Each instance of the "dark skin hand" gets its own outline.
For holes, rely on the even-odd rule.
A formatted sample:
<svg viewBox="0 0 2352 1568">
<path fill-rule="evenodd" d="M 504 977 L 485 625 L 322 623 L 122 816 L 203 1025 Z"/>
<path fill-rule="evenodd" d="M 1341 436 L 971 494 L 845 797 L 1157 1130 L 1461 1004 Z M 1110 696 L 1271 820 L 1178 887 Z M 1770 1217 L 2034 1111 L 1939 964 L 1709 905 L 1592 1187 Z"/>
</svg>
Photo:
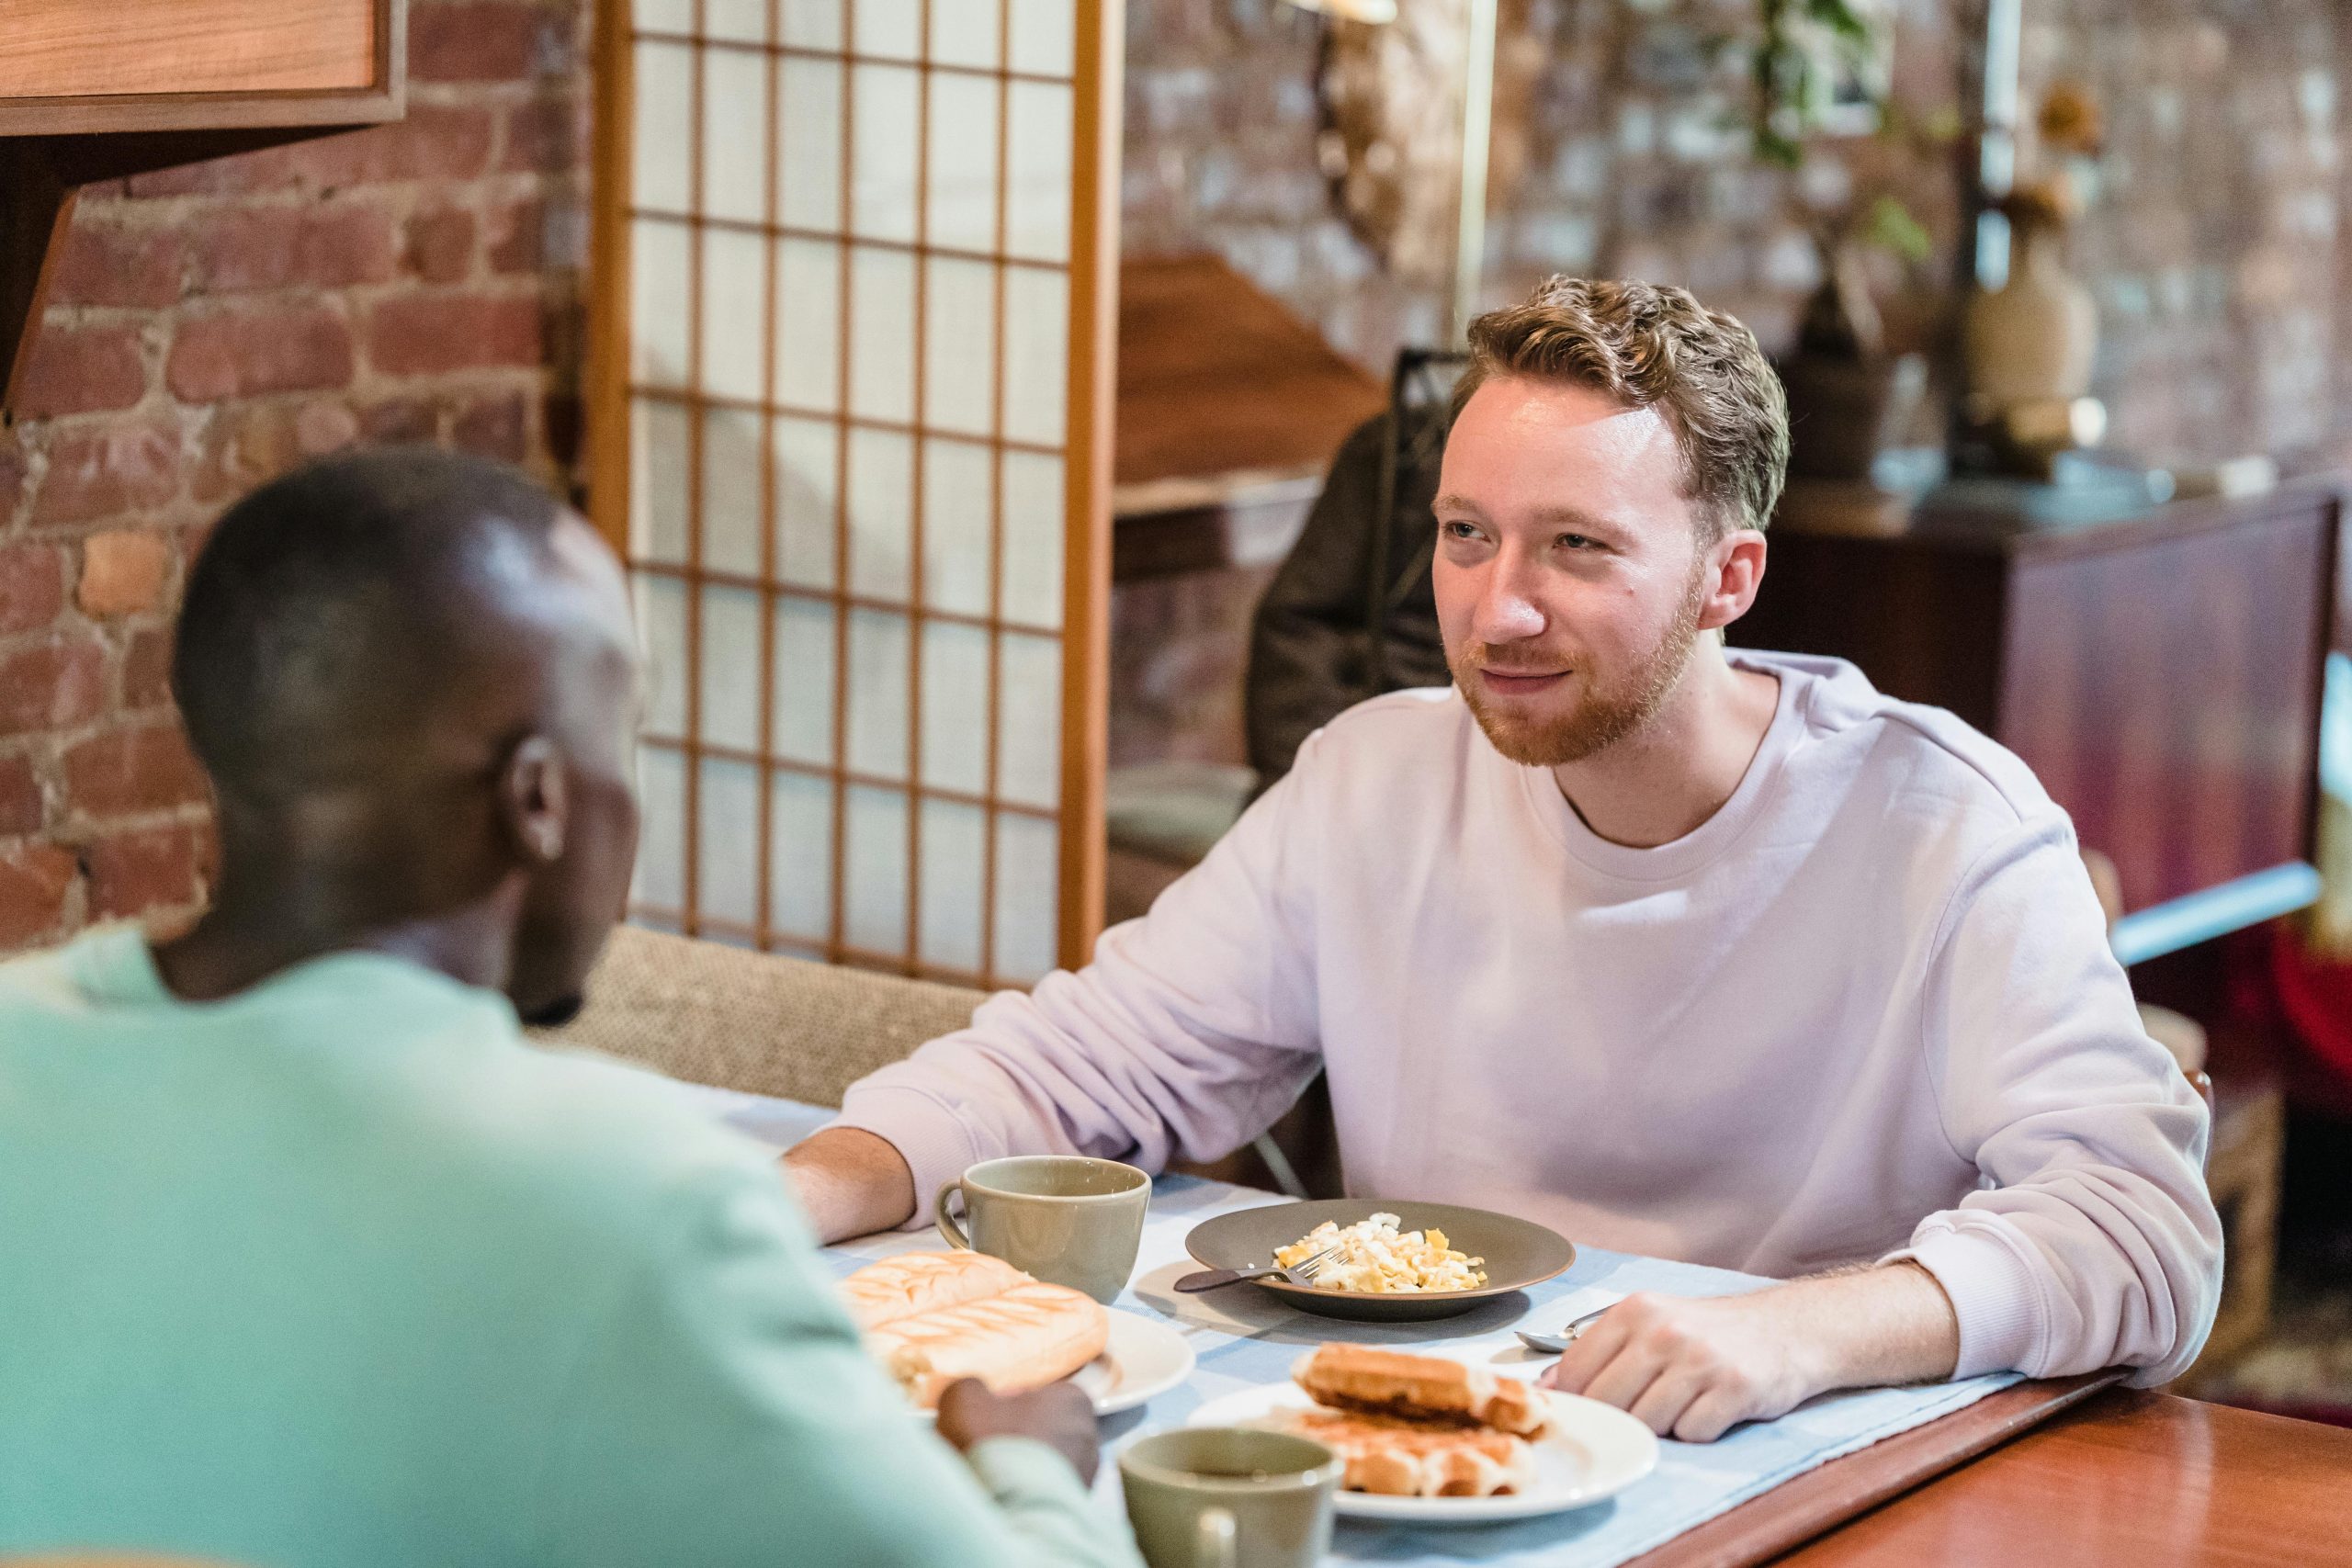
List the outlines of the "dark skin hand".
<svg viewBox="0 0 2352 1568">
<path fill-rule="evenodd" d="M 942 1438 L 962 1453 L 988 1438 L 1025 1437 L 1046 1443 L 1069 1461 L 1082 1483 L 1091 1485 L 1097 1472 L 1100 1442 L 1095 1414 L 1086 1394 L 1067 1380 L 1023 1393 L 998 1396 L 977 1379 L 963 1379 L 946 1387 L 938 1401 L 936 1428 Z"/>
</svg>

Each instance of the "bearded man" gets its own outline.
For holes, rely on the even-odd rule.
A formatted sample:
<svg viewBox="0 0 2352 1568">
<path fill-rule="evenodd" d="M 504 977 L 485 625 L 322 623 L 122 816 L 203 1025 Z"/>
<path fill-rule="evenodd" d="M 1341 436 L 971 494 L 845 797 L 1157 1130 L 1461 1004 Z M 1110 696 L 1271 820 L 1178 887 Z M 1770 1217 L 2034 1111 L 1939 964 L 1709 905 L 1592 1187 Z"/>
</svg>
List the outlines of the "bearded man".
<svg viewBox="0 0 2352 1568">
<path fill-rule="evenodd" d="M 1220 1156 L 1272 1122 L 1322 1066 L 1351 1190 L 1485 1206 L 1536 1219 L 1583 1243 L 1771 1275 L 1789 1283 L 1721 1301 L 1630 1297 L 1585 1334 L 1547 1377 L 1699 1440 L 1831 1389 L 2011 1370 L 2045 1377 L 2128 1364 L 2143 1385 L 2177 1375 L 2203 1342 L 2219 1294 L 2220 1227 L 2200 1173 L 2209 1120 L 2197 1094 L 2141 1026 L 2066 819 L 2018 760 L 1947 713 L 1888 700 L 1845 663 L 1724 649 L 1758 589 L 1787 449 L 1785 401 L 1750 333 L 1677 288 L 1559 278 L 1476 323 L 1439 486 L 1433 587 L 1453 685 L 1375 697 L 1329 724 L 1200 867 L 1100 942 L 1091 964 L 984 1005 L 970 1026 L 856 1086 L 837 1122 L 786 1156 L 811 1214 L 831 1235 L 898 1224 L 970 1162 L 1016 1151 L 1076 1151 L 1143 1163 Z"/>
</svg>

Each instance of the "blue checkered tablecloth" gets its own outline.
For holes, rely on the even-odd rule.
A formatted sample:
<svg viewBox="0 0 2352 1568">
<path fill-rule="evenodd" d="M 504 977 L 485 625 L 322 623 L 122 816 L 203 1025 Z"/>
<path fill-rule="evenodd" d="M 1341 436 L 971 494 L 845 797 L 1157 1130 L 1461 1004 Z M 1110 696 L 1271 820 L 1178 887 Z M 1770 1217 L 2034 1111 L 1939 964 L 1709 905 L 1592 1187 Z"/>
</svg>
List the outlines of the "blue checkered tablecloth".
<svg viewBox="0 0 2352 1568">
<path fill-rule="evenodd" d="M 1104 1424 L 1107 1451 L 1143 1433 L 1180 1425 L 1204 1402 L 1236 1391 L 1283 1382 L 1302 1349 L 1329 1338 L 1419 1348 L 1507 1368 L 1537 1364 L 1510 1333 L 1521 1325 L 1551 1329 L 1620 1295 L 1646 1290 L 1693 1296 L 1737 1293 L 1770 1281 L 1730 1271 L 1581 1247 L 1573 1269 L 1554 1280 L 1449 1320 L 1393 1325 L 1337 1322 L 1298 1313 L 1264 1292 L 1238 1288 L 1199 1296 L 1177 1296 L 1171 1280 L 1196 1267 L 1182 1247 L 1191 1228 L 1219 1214 L 1286 1200 L 1271 1193 L 1190 1178 L 1167 1177 L 1156 1183 L 1134 1280 L 1114 1307 L 1165 1323 L 1187 1337 L 1199 1363 L 1187 1383 Z M 1815 1466 L 1964 1406 L 2018 1379 L 2001 1374 L 1946 1384 L 1850 1393 L 1819 1399 L 1777 1421 L 1746 1427 L 1710 1445 L 1664 1442 L 1657 1471 L 1614 1499 L 1579 1510 L 1508 1525 L 1433 1527 L 1341 1520 L 1330 1561 L 1342 1563 L 1480 1563 L 1519 1568 L 1611 1568 Z M 779 1148 L 817 1128 L 831 1113 L 815 1108 L 695 1088 L 690 1091 L 725 1122 Z M 872 1236 L 827 1250 L 842 1276 L 876 1258 L 943 1245 L 932 1232 Z M 1101 1485 L 1115 1489 L 1114 1465 L 1105 1462 Z"/>
</svg>

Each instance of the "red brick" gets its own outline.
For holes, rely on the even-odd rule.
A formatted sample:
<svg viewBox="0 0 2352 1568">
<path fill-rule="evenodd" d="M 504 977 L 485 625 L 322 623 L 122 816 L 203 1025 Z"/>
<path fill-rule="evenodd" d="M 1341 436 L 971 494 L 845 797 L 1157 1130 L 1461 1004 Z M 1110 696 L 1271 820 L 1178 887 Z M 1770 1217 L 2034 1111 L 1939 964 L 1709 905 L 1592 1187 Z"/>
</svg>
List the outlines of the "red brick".
<svg viewBox="0 0 2352 1568">
<path fill-rule="evenodd" d="M 295 407 L 276 401 L 215 411 L 206 430 L 191 487 L 192 497 L 200 502 L 216 502 L 233 499 L 307 461 L 346 446 L 360 434 L 357 418 L 339 402 L 321 400 Z"/>
<path fill-rule="evenodd" d="M 170 684 L 172 634 L 168 628 L 148 626 L 133 633 L 124 657 L 122 682 L 123 707 L 133 712 L 165 705 L 172 702 Z"/>
<path fill-rule="evenodd" d="M 503 274 L 533 274 L 541 269 L 545 212 L 542 202 L 534 199 L 514 203 L 493 215 L 487 238 L 492 270 Z"/>
<path fill-rule="evenodd" d="M 171 305 L 179 299 L 183 254 L 178 232 L 169 228 L 132 228 L 79 220 L 73 225 L 54 261 L 49 304 L 153 308 Z"/>
<path fill-rule="evenodd" d="M 361 412 L 361 433 L 368 441 L 377 444 L 403 444 L 433 441 L 436 437 L 439 423 L 438 403 L 427 399 L 399 399 L 376 405 Z"/>
<path fill-rule="evenodd" d="M 109 425 L 102 429 L 58 434 L 52 442 L 48 470 L 34 501 L 31 520 L 36 525 L 80 523 L 162 505 L 175 494 L 180 485 L 181 445 L 177 425 L 167 423 Z"/>
<path fill-rule="evenodd" d="M 46 641 L 0 658 L 0 737 L 61 728 L 87 722 L 98 714 L 105 698 L 105 650 L 95 637 L 53 636 Z"/>
<path fill-rule="evenodd" d="M 397 273 L 392 225 L 389 213 L 370 204 L 345 202 L 323 206 L 276 207 L 230 209 L 215 215 L 192 232 L 192 287 L 198 292 L 218 294 L 299 286 L 334 288 L 389 280 Z"/>
<path fill-rule="evenodd" d="M 48 626 L 63 607 L 62 580 L 63 550 L 52 544 L 28 543 L 0 547 L 0 637 Z"/>
<path fill-rule="evenodd" d="M 507 112 L 506 137 L 499 165 L 504 172 L 558 174 L 570 172 L 581 163 L 581 151 L 587 143 L 586 98 L 582 95 L 557 93 L 512 106 Z"/>
<path fill-rule="evenodd" d="M 356 185 L 412 180 L 458 181 L 476 177 L 488 169 L 494 116 L 489 107 L 429 106 L 412 103 L 404 118 L 368 129 L 132 177 L 129 188 L 137 197 L 249 193 L 287 189 L 331 190 Z"/>
<path fill-rule="evenodd" d="M 66 796 L 73 809 L 86 818 L 102 818 L 158 811 L 205 802 L 209 798 L 208 781 L 175 719 L 112 729 L 80 742 L 66 751 L 63 761 Z"/>
<path fill-rule="evenodd" d="M 15 440 L 0 434 L 0 527 L 5 527 L 22 497 L 28 468 L 21 448 Z"/>
<path fill-rule="evenodd" d="M 420 82 L 514 81 L 566 69 L 568 53 L 562 35 L 565 18 L 542 8 L 495 0 L 470 0 L 467 3 L 419 3 L 412 12 L 409 42 L 409 69 L 412 79 Z"/>
<path fill-rule="evenodd" d="M 91 841 L 83 848 L 82 861 L 89 878 L 91 915 L 100 919 L 124 918 L 191 903 L 200 897 L 208 852 L 207 837 L 202 828 L 174 826 L 114 834 Z"/>
<path fill-rule="evenodd" d="M 37 330 L 25 376 L 12 411 L 18 418 L 37 418 L 128 408 L 140 401 L 146 392 L 147 379 L 137 328 L 126 325 L 70 328 L 49 324 Z"/>
<path fill-rule="evenodd" d="M 342 387 L 352 379 L 354 361 L 351 333 L 344 316 L 330 308 L 308 306 L 274 310 L 255 310 L 204 316 L 183 321 L 178 330 L 165 368 L 166 385 L 182 402 L 206 402 L 267 392 Z"/>
<path fill-rule="evenodd" d="M 0 757 L 0 839 L 38 832 L 42 824 L 44 813 L 43 795 L 28 757 Z"/>
<path fill-rule="evenodd" d="M 527 451 L 527 411 L 524 395 L 519 392 L 477 400 L 458 413 L 451 431 L 452 443 L 460 449 L 516 463 L 522 462 Z"/>
<path fill-rule="evenodd" d="M 375 306 L 368 325 L 369 358 L 377 370 L 394 375 L 426 374 L 492 366 L 537 367 L 542 361 L 541 306 L 536 295 L 486 296 L 469 294 L 437 294 L 390 298 Z"/>
<path fill-rule="evenodd" d="M 62 921 L 78 867 L 74 854 L 51 845 L 32 844 L 12 851 L 0 851 L 0 950 L 23 947 L 54 931 Z"/>
<path fill-rule="evenodd" d="M 164 534 L 140 529 L 117 529 L 94 535 L 85 542 L 83 566 L 75 600 L 85 615 L 101 619 L 162 609 L 171 565 L 171 540 Z"/>
<path fill-rule="evenodd" d="M 476 225 L 473 214 L 458 208 L 415 214 L 407 221 L 402 259 L 409 270 L 431 282 L 447 283 L 462 279 L 471 269 Z"/>
</svg>

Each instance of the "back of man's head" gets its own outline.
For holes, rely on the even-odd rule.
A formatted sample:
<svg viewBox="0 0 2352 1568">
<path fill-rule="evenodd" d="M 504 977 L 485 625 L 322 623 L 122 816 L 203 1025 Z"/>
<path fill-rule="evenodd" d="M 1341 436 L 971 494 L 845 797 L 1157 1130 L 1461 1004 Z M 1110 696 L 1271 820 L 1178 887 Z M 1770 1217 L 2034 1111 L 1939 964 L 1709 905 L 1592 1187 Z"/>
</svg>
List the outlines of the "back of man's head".
<svg viewBox="0 0 2352 1568">
<path fill-rule="evenodd" d="M 469 977 L 504 986 L 526 1011 L 564 1006 L 621 901 L 636 827 L 628 750 L 636 670 L 618 565 L 588 526 L 517 469 L 431 448 L 394 448 L 336 457 L 269 483 L 220 518 L 192 570 L 177 631 L 173 681 L 192 742 L 220 795 L 224 864 L 216 921 L 256 927 L 301 917 L 322 928 L 301 941 L 366 940 L 370 926 L 435 921 L 494 906 L 508 951 L 468 966 Z"/>
</svg>

